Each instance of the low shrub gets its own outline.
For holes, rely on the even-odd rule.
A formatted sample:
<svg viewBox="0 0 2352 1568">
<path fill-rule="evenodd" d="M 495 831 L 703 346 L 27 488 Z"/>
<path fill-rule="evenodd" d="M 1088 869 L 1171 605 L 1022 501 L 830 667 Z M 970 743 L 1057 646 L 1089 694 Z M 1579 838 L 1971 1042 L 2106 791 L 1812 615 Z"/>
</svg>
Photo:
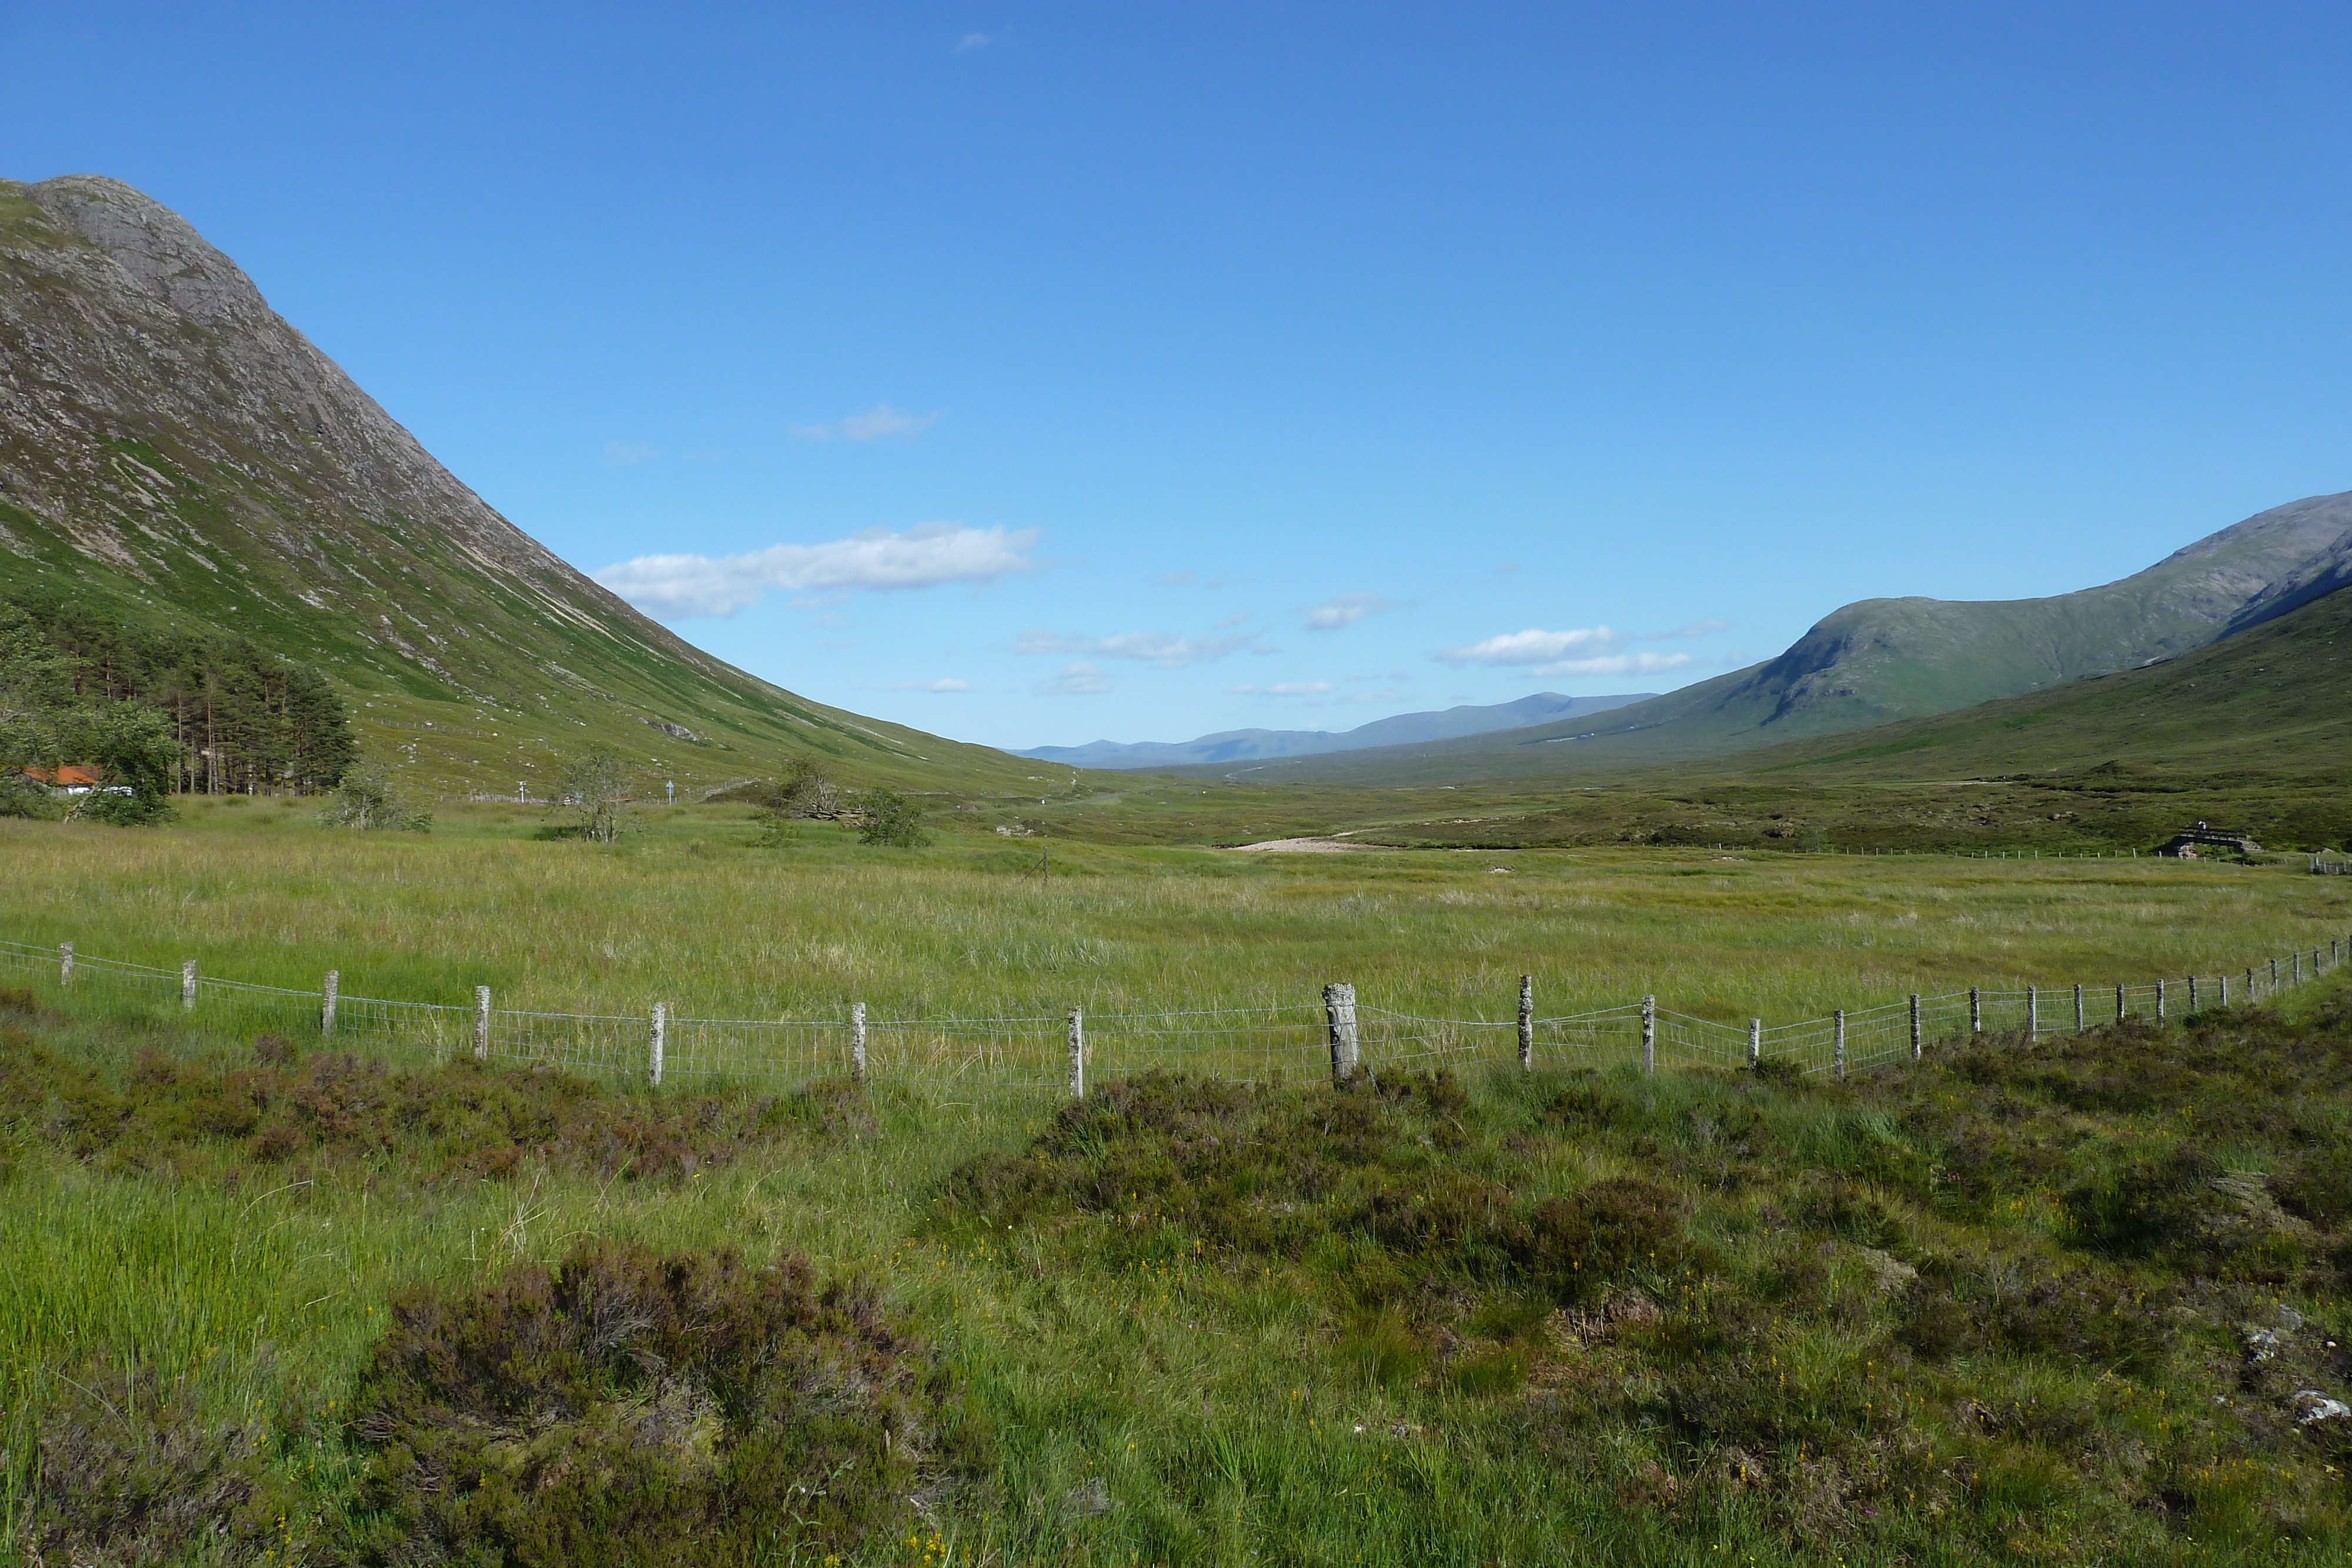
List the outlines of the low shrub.
<svg viewBox="0 0 2352 1568">
<path fill-rule="evenodd" d="M 872 1291 L 855 1283 L 820 1280 L 797 1253 L 756 1269 L 732 1252 L 660 1254 L 640 1248 L 589 1244 L 553 1267 L 526 1263 L 466 1297 L 422 1286 L 394 1301 L 391 1326 L 360 1375 L 350 1433 L 367 1458 L 352 1545 L 361 1563 L 500 1563 L 521 1568 L 583 1563 L 732 1564 L 845 1555 L 911 1516 L 913 1498 L 953 1486 L 983 1457 L 979 1427 L 965 1418 L 950 1380 L 927 1350 L 883 1314 Z"/>
</svg>

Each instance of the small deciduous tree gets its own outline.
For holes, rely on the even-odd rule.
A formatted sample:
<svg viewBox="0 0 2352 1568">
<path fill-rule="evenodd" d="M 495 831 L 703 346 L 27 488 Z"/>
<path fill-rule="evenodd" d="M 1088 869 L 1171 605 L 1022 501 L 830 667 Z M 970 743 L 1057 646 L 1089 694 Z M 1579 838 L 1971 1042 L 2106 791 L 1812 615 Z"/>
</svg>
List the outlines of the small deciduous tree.
<svg viewBox="0 0 2352 1568">
<path fill-rule="evenodd" d="M 781 777 L 762 787 L 754 797 L 758 808 L 756 820 L 761 824 L 761 845 L 773 847 L 792 841 L 794 821 L 834 816 L 839 806 L 838 792 L 826 764 L 805 755 L 794 758 Z"/>
<path fill-rule="evenodd" d="M 348 769 L 327 807 L 319 813 L 323 825 L 365 831 L 430 831 L 434 817 L 430 808 L 407 800 L 386 768 L 369 762 Z"/>
<path fill-rule="evenodd" d="M 171 798 L 182 753 L 167 714 L 125 700 L 79 712 L 66 727 L 68 747 L 94 768 L 98 780 L 68 813 L 69 819 L 85 818 L 121 825 L 148 825 L 168 821 L 173 814 Z"/>
<path fill-rule="evenodd" d="M 628 825 L 636 778 L 635 769 L 621 750 L 604 743 L 592 743 L 566 760 L 553 778 L 556 809 L 571 817 L 578 836 L 594 842 L 614 842 Z"/>
<path fill-rule="evenodd" d="M 919 848 L 931 842 L 930 835 L 925 831 L 921 809 L 912 801 L 886 788 L 877 788 L 862 793 L 855 801 L 862 843 Z"/>
</svg>

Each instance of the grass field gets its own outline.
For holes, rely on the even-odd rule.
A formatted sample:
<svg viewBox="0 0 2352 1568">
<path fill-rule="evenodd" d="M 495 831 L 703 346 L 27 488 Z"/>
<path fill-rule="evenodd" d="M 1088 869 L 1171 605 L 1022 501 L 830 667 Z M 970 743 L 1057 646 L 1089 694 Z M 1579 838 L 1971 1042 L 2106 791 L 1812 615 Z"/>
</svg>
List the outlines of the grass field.
<svg viewBox="0 0 2352 1568">
<path fill-rule="evenodd" d="M 1843 1087 L 1746 1074 L 1484 1071 L 1351 1094 L 1155 1080 L 1098 1082 L 1087 1105 L 845 1085 L 663 1090 L 416 1061 L 386 1079 L 302 1043 L 268 1056 L 173 1005 L 60 1013 L 45 979 L 0 1017 L 0 1365 L 10 1550 L 92 1561 L 1130 1563 L 2341 1562 L 2347 1502 L 2336 1426 L 2298 1427 L 2304 1386 L 2343 1398 L 2352 1181 L 2339 1172 L 2352 1030 L 2336 977 L 2263 1009 L 2028 1046 L 2005 1039 Z M 929 851 L 866 849 L 829 823 L 767 850 L 734 808 L 658 812 L 616 849 L 541 840 L 535 813 L 457 807 L 429 837 L 347 836 L 262 800 L 200 805 L 162 832 L 0 821 L 12 939 L 300 988 L 338 967 L 347 993 L 631 1012 L 654 998 L 744 1015 L 1155 1009 L 1314 999 L 1324 980 L 1352 979 L 1368 1003 L 1507 1019 L 1523 971 L 1559 1011 L 1643 994 L 1728 1022 L 1889 1000 L 1908 991 L 2216 974 L 2352 929 L 2352 880 L 2234 864 L 1610 849 L 1274 855 L 1054 842 L 1050 890 L 1034 841 L 950 832 Z M 511 1354 L 511 1385 L 409 1388 L 394 1352 L 385 1328 L 488 1345 L 551 1279 L 638 1280 L 625 1246 L 705 1260 L 720 1248 L 868 1283 L 784 1336 L 824 1375 L 738 1398 L 726 1366 L 572 1357 L 561 1389 Z M 708 1457 L 778 1429 L 834 1434 L 760 1472 L 814 1489 L 788 1508 Z M 562 1502 L 492 1508 L 495 1477 L 525 1478 Z M 606 1536 L 550 1544 L 528 1521 L 559 1513 Z M 753 1515 L 800 1521 L 751 1540 L 724 1523 Z M 2276 1358 L 2250 1360 L 2248 1324 L 2281 1335 Z"/>
<path fill-rule="evenodd" d="M 1052 843 L 1052 885 L 1034 874 L 1044 845 L 951 833 L 925 852 L 860 847 L 843 827 L 809 822 L 791 847 L 768 851 L 737 808 L 646 812 L 646 831 L 614 849 L 534 840 L 542 820 L 528 810 L 457 807 L 431 836 L 347 835 L 317 828 L 307 810 L 260 802 L 195 806 L 182 826 L 149 834 L 0 821 L 13 896 L 0 936 L 172 967 L 192 957 L 209 974 L 310 989 L 336 967 L 346 993 L 462 1004 L 488 984 L 505 1007 L 642 1014 L 656 998 L 698 1017 L 841 1017 L 854 999 L 886 1016 L 1153 1012 L 1221 1006 L 1311 1005 L 1328 980 L 1354 982 L 1367 1004 L 1454 1017 L 1510 1018 L 1521 973 L 1534 975 L 1542 1011 L 1565 1014 L 1654 993 L 1666 1007 L 1729 1022 L 1813 1015 L 1970 986 L 2103 984 L 2221 972 L 2352 930 L 2352 879 L 2307 876 L 2295 862 L 2264 867 L 2152 860 L 1979 860 L 1627 848 L 1294 855 Z"/>
</svg>

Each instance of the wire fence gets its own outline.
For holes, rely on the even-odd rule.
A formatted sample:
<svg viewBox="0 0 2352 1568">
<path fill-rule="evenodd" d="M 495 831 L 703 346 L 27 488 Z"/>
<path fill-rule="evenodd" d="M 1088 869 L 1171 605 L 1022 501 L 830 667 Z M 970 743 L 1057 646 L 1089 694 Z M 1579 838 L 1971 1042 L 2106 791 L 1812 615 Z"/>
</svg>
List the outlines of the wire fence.
<svg viewBox="0 0 2352 1568">
<path fill-rule="evenodd" d="M 1321 1003 L 1172 1011 L 996 1017 L 869 1018 L 863 1004 L 833 1018 L 761 1019 L 680 1017 L 659 1006 L 643 1014 L 560 1013 L 499 1009 L 486 987 L 467 1004 L 341 995 L 332 974 L 313 992 L 201 974 L 193 960 L 175 970 L 0 939 L 0 988 L 24 990 L 70 1014 L 175 1019 L 201 1032 L 236 1037 L 270 1033 L 425 1063 L 471 1056 L 485 1062 L 550 1067 L 588 1076 L 709 1087 L 723 1081 L 785 1089 L 837 1078 L 949 1090 L 1083 1092 L 1087 1083 L 1165 1068 L 1248 1084 L 1298 1084 L 1360 1070 L 1381 1073 L 1518 1063 L 1530 1067 L 1599 1067 L 1635 1061 L 1646 1070 L 1759 1068 L 1838 1077 L 1920 1057 L 1937 1043 L 1980 1034 L 2049 1035 L 2128 1019 L 2163 1019 L 2267 1000 L 2352 958 L 2352 936 L 2263 959 L 2238 973 L 2104 986 L 1949 992 L 1788 1022 L 1736 1024 L 1662 1009 L 1654 997 L 1571 1015 L 1538 1017 L 1523 985 L 1519 1016 L 1502 1019 L 1428 1017 L 1357 1003 L 1352 986 L 1328 987 Z"/>
</svg>

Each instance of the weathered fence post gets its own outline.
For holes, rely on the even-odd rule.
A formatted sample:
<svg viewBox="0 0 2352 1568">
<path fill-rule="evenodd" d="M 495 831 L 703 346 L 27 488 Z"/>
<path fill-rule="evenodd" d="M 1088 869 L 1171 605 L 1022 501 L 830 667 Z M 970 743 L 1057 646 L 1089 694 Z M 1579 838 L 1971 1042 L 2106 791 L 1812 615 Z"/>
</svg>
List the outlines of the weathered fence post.
<svg viewBox="0 0 2352 1568">
<path fill-rule="evenodd" d="M 2225 1009 L 2229 1005 L 2229 975 L 2223 974 L 2218 978 L 2219 989 L 2218 1005 Z"/>
<path fill-rule="evenodd" d="M 2126 988 L 2119 982 L 2116 988 L 2116 1019 L 2118 1023 L 2125 1021 L 2127 1017 Z"/>
<path fill-rule="evenodd" d="M 851 1014 L 851 1072 L 853 1083 L 862 1084 L 866 1082 L 867 1068 L 867 1040 L 866 1005 L 861 1001 L 853 1004 Z"/>
<path fill-rule="evenodd" d="M 1351 983 L 1331 983 L 1324 988 L 1324 998 L 1334 1083 L 1343 1082 L 1352 1078 L 1358 1070 L 1360 1054 L 1355 991 Z"/>
<path fill-rule="evenodd" d="M 184 1009 L 192 1009 L 195 1004 L 199 986 L 197 960 L 191 959 L 184 962 L 182 968 L 182 983 L 181 998 Z"/>
<path fill-rule="evenodd" d="M 1846 1078 L 1846 1017 L 1844 1009 L 1833 1009 L 1833 1061 L 1834 1075 L 1841 1082 Z"/>
<path fill-rule="evenodd" d="M 2073 988 L 2074 1031 L 2079 1034 L 2084 1030 L 2085 1023 L 2084 988 L 2080 983 L 2075 983 Z"/>
<path fill-rule="evenodd" d="M 2038 989 L 2029 984 L 2026 994 L 2026 1014 L 2025 1031 L 2030 1044 L 2038 1039 Z"/>
<path fill-rule="evenodd" d="M 491 1014 L 491 988 L 480 985 L 476 990 L 476 1016 L 474 1043 L 474 1055 L 478 1061 L 486 1061 L 489 1059 Z"/>
<path fill-rule="evenodd" d="M 2292 956 L 2293 965 L 2290 984 L 2300 985 L 2302 978 L 2301 951 L 2297 950 Z"/>
<path fill-rule="evenodd" d="M 69 941 L 60 944 L 60 960 L 59 983 L 61 987 L 70 987 L 73 981 L 74 963 L 74 944 Z"/>
<path fill-rule="evenodd" d="M 2257 998 L 2256 972 L 2251 966 L 2245 972 L 2246 1003 L 2250 1006 Z"/>
<path fill-rule="evenodd" d="M 650 1032 L 648 1060 L 649 1086 L 658 1089 L 662 1082 L 666 1044 L 667 1006 L 666 1002 L 656 1001 L 652 1006 L 650 1019 Z"/>
<path fill-rule="evenodd" d="M 2167 995 L 2165 980 L 2160 977 L 2156 981 L 2155 1013 L 2157 1020 L 2160 1022 L 2166 1019 L 2166 1004 Z"/>
<path fill-rule="evenodd" d="M 2187 977 L 2188 996 L 2187 1014 L 2192 1017 L 2199 1009 L 2198 987 L 2198 978 L 2192 974 Z"/>
<path fill-rule="evenodd" d="M 1918 1061 L 1923 1056 L 1922 1005 L 1919 994 L 1911 993 L 1908 999 L 1909 1036 L 1912 1060 Z"/>
<path fill-rule="evenodd" d="M 1982 1019 L 1980 992 L 1979 988 L 1972 986 L 1969 993 L 1970 1031 L 1972 1035 L 1982 1032 Z"/>
<path fill-rule="evenodd" d="M 1523 975 L 1520 981 L 1518 1002 L 1518 1030 L 1517 1036 L 1519 1064 L 1524 1071 L 1531 1069 L 1534 1040 L 1534 1009 L 1531 976 Z"/>
<path fill-rule="evenodd" d="M 2278 964 L 2275 957 L 2272 957 L 2268 962 L 2269 975 L 2269 982 L 2272 992 L 2275 993 L 2278 983 Z"/>
<path fill-rule="evenodd" d="M 1085 1092 L 1085 1040 L 1082 1009 L 1074 1006 L 1068 1011 L 1067 1021 L 1068 1071 L 1068 1092 L 1072 1098 L 1083 1098 Z"/>
<path fill-rule="evenodd" d="M 321 998 L 320 1030 L 322 1037 L 331 1037 L 334 1031 L 339 1001 L 340 970 L 328 970 L 323 978 Z"/>
<path fill-rule="evenodd" d="M 1642 1004 L 1642 1037 L 1643 1070 L 1645 1073 L 1655 1073 L 1656 1010 L 1654 995 L 1644 995 Z"/>
<path fill-rule="evenodd" d="M 1762 1019 L 1751 1017 L 1748 1027 L 1748 1065 L 1751 1071 L 1760 1066 L 1762 1037 Z"/>
</svg>

